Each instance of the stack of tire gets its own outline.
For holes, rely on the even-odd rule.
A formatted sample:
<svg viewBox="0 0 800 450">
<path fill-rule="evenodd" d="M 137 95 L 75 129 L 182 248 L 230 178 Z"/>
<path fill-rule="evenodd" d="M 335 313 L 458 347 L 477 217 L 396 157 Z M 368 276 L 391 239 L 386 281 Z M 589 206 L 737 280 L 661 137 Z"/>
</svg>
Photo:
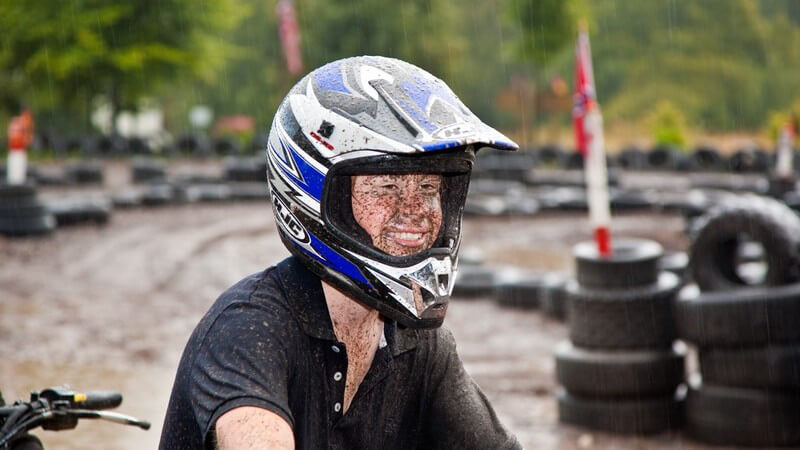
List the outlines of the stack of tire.
<svg viewBox="0 0 800 450">
<path fill-rule="evenodd" d="M 40 235 L 52 232 L 56 224 L 54 216 L 48 210 L 37 198 L 35 188 L 30 185 L 10 185 L 0 184 L 0 234 L 8 236 L 23 236 Z"/>
<path fill-rule="evenodd" d="M 614 241 L 610 257 L 600 256 L 593 242 L 580 243 L 573 249 L 576 260 L 576 279 L 569 282 L 566 288 L 571 342 L 560 343 L 556 349 L 556 376 L 563 389 L 558 392 L 559 416 L 561 422 L 591 429 L 616 433 L 642 435 L 675 429 L 680 426 L 684 375 L 685 349 L 674 343 L 675 333 L 672 304 L 681 286 L 681 280 L 675 274 L 659 270 L 658 263 L 663 251 L 659 243 L 638 239 L 621 239 Z"/>
<path fill-rule="evenodd" d="M 686 400 L 686 427 L 689 434 L 699 440 L 713 444 L 769 447 L 780 446 L 800 446 L 800 283 L 797 278 L 800 265 L 800 220 L 788 207 L 772 199 L 750 195 L 726 199 L 695 222 L 690 251 L 690 266 L 696 285 L 683 289 L 675 306 L 679 337 L 697 347 L 700 373 L 694 376 Z M 737 249 L 745 239 L 749 242 L 758 242 L 763 248 L 764 269 L 760 280 L 744 276 L 738 264 Z"/>
</svg>

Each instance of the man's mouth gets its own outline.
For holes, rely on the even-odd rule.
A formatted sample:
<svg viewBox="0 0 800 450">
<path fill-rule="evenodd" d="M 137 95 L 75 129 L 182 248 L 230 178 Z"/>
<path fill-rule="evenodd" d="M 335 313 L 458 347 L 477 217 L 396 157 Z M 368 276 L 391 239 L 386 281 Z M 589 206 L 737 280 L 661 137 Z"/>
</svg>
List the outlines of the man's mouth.
<svg viewBox="0 0 800 450">
<path fill-rule="evenodd" d="M 385 236 L 400 245 L 406 247 L 418 247 L 426 243 L 428 234 L 428 231 L 388 231 Z"/>
</svg>

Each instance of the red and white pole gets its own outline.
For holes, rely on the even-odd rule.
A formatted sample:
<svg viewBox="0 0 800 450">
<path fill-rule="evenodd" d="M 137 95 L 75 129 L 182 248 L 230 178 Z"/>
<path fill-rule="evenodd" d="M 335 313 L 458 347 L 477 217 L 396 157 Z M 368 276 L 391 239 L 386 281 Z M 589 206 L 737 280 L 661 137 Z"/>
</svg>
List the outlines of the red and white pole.
<svg viewBox="0 0 800 450">
<path fill-rule="evenodd" d="M 795 138 L 795 134 L 791 122 L 782 128 L 778 141 L 777 150 L 777 158 L 775 171 L 775 175 L 779 178 L 787 179 L 793 177 L 793 145 Z"/>
<path fill-rule="evenodd" d="M 30 115 L 27 111 L 21 115 L 13 117 L 9 123 L 8 132 L 8 142 L 9 150 L 7 159 L 6 180 L 8 184 L 13 185 L 24 184 L 26 180 L 27 162 L 27 148 L 31 141 L 32 125 Z"/>
<path fill-rule="evenodd" d="M 586 130 L 589 137 L 588 151 L 585 158 L 585 176 L 590 220 L 599 255 L 607 257 L 611 255 L 611 247 L 610 224 L 611 220 L 607 170 L 604 143 L 603 122 L 599 107 L 595 104 L 588 112 L 585 123 Z"/>
<path fill-rule="evenodd" d="M 575 93 L 573 115 L 577 149 L 584 155 L 584 169 L 587 188 L 587 200 L 591 223 L 599 255 L 606 257 L 611 256 L 610 220 L 611 222 L 602 116 L 596 98 L 589 38 L 585 23 L 581 25 L 576 51 Z"/>
</svg>

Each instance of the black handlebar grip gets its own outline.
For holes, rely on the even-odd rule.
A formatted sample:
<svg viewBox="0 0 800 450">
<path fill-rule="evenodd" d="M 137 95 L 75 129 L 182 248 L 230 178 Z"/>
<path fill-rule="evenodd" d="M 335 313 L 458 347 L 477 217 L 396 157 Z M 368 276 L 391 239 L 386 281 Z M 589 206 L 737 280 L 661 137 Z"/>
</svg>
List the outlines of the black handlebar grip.
<svg viewBox="0 0 800 450">
<path fill-rule="evenodd" d="M 122 402 L 122 393 L 111 391 L 96 391 L 86 393 L 85 398 L 81 399 L 76 394 L 75 405 L 78 407 L 86 409 L 97 410 L 108 409 L 118 407 Z"/>
</svg>

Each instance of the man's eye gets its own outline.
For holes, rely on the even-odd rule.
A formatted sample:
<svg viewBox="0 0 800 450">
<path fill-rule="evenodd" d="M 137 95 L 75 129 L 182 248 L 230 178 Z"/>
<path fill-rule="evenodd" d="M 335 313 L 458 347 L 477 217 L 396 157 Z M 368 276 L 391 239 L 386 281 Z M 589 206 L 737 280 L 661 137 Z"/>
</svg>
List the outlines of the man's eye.
<svg viewBox="0 0 800 450">
<path fill-rule="evenodd" d="M 439 185 L 434 183 L 424 183 L 420 186 L 423 191 L 428 192 L 438 192 L 439 188 Z"/>
<path fill-rule="evenodd" d="M 396 184 L 391 183 L 387 183 L 379 186 L 380 189 L 386 191 L 394 191 L 399 190 L 399 186 Z"/>
</svg>

